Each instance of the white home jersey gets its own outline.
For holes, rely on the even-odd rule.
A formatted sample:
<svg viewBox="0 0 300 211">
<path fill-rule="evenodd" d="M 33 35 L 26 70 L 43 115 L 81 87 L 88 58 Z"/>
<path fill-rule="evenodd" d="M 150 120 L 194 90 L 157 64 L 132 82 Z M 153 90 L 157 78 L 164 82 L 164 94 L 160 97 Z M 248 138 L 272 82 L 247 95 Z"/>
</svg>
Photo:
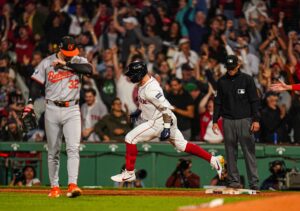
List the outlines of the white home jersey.
<svg viewBox="0 0 300 211">
<path fill-rule="evenodd" d="M 162 117 L 162 110 L 163 108 L 167 108 L 171 109 L 173 108 L 169 102 L 165 97 L 163 93 L 163 91 L 158 82 L 155 78 L 151 77 L 151 79 L 146 82 L 143 86 L 139 87 L 138 94 L 139 108 L 142 112 L 140 117 L 144 120 L 153 120 Z"/>
<path fill-rule="evenodd" d="M 56 54 L 52 54 L 54 55 L 49 56 L 42 60 L 35 70 L 31 78 L 37 81 L 42 84 L 45 84 L 45 92 L 46 94 L 45 99 L 53 101 L 68 101 L 75 100 L 79 99 L 80 83 L 80 76 L 65 69 L 55 68 L 52 66 L 52 62 L 57 59 Z M 89 63 L 84 57 L 74 56 L 71 61 L 71 63 Z M 63 68 L 68 68 L 67 66 Z"/>
</svg>

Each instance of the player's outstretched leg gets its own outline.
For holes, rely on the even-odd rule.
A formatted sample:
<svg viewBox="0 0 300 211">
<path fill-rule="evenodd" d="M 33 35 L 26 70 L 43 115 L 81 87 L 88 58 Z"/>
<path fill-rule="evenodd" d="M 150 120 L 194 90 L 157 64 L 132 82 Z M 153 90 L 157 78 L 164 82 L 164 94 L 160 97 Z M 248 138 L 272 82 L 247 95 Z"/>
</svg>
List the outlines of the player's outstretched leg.
<svg viewBox="0 0 300 211">
<path fill-rule="evenodd" d="M 213 156 L 205 150 L 199 146 L 185 140 L 182 134 L 178 128 L 174 128 L 172 132 L 171 133 L 171 143 L 175 145 L 175 147 L 179 150 L 187 153 L 192 154 L 205 160 L 210 163 L 210 164 L 217 172 L 220 179 L 222 176 L 223 171 L 224 167 L 224 160 L 223 156 Z"/>
<path fill-rule="evenodd" d="M 220 156 L 213 156 L 205 150 L 199 146 L 195 144 L 188 142 L 187 141 L 186 146 L 184 151 L 188 153 L 192 154 L 204 159 L 204 160 L 208 161 L 213 168 L 216 169 L 217 172 L 220 179 L 222 177 L 222 173 L 224 168 L 224 160 L 223 156 L 219 155 Z"/>
<path fill-rule="evenodd" d="M 121 173 L 111 177 L 112 180 L 116 182 L 131 182 L 136 180 L 136 177 L 134 169 L 135 167 L 136 158 L 138 153 L 137 149 L 136 144 L 132 144 L 126 143 L 126 157 L 125 155 L 126 163 L 126 169 Z"/>
<path fill-rule="evenodd" d="M 205 150 L 199 146 L 195 144 L 188 142 L 187 141 L 186 147 L 184 151 L 191 154 L 195 155 L 209 162 L 212 167 L 217 171 L 219 178 L 221 178 L 224 167 L 224 160 L 223 156 L 219 155 L 220 156 L 213 156 Z"/>
</svg>

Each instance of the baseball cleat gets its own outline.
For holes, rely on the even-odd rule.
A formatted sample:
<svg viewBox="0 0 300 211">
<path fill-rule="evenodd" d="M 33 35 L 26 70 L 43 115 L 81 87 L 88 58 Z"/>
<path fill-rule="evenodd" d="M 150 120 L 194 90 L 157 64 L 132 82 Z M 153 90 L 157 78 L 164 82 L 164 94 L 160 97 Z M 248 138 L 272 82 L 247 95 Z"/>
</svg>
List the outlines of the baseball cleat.
<svg viewBox="0 0 300 211">
<path fill-rule="evenodd" d="M 82 190 L 75 184 L 74 183 L 70 183 L 68 186 L 68 190 L 66 195 L 68 196 L 66 197 L 73 198 L 79 196 L 82 194 Z"/>
<path fill-rule="evenodd" d="M 210 163 L 213 168 L 216 169 L 217 173 L 218 173 L 219 179 L 222 179 L 222 175 L 224 168 L 224 157 L 220 155 L 218 156 L 212 156 L 211 159 Z"/>
<path fill-rule="evenodd" d="M 57 186 L 53 186 L 55 187 L 52 187 L 48 195 L 48 196 L 52 198 L 56 198 L 60 197 L 61 193 L 61 191 L 59 187 Z"/>
<path fill-rule="evenodd" d="M 136 180 L 136 176 L 134 171 L 128 171 L 125 169 L 121 174 L 117 174 L 117 175 L 111 177 L 112 180 L 116 182 L 131 182 Z"/>
</svg>

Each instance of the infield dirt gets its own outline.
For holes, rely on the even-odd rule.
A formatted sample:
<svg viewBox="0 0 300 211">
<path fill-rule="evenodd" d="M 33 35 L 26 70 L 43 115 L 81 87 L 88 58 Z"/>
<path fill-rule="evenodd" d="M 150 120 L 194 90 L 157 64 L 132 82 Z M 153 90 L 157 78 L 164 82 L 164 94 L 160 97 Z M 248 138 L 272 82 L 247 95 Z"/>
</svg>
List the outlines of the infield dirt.
<svg viewBox="0 0 300 211">
<path fill-rule="evenodd" d="M 270 198 L 266 198 L 258 200 L 248 201 L 238 202 L 234 203 L 230 203 L 219 207 L 213 208 L 209 208 L 193 209 L 193 211 L 247 211 L 299 211 L 300 209 L 300 194 L 287 194 L 289 195 L 278 196 Z"/>
<path fill-rule="evenodd" d="M 120 196 L 127 196 L 125 195 L 132 196 L 136 195 L 141 196 L 170 196 L 193 197 L 248 197 L 268 197 L 279 196 L 284 194 L 288 194 L 290 193 L 278 192 L 264 192 L 254 195 L 229 195 L 211 194 L 207 194 L 202 190 L 177 190 L 179 189 L 174 190 L 170 189 L 171 190 L 162 189 L 164 190 L 146 189 L 91 189 L 83 189 L 83 194 L 86 195 L 96 195 L 115 196 L 113 195 Z M 2 188 L 4 189 L 0 189 L 0 192 L 10 192 L 31 193 L 35 193 L 39 194 L 43 193 L 47 194 L 49 190 L 47 189 L 40 189 L 24 188 L 20 189 L 14 188 Z M 65 191 L 67 190 L 63 190 L 63 192 Z"/>
</svg>

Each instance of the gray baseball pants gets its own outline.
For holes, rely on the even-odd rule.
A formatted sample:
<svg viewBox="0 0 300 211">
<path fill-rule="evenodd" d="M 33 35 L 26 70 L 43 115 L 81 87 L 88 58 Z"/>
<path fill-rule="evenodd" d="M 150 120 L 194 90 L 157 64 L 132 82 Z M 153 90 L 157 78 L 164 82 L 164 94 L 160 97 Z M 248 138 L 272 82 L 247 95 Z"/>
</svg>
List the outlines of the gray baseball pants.
<svg viewBox="0 0 300 211">
<path fill-rule="evenodd" d="M 227 165 L 229 187 L 236 187 L 240 185 L 240 177 L 239 172 L 237 167 L 238 149 L 238 144 L 239 142 L 244 155 L 247 173 L 250 188 L 257 188 L 259 180 L 258 177 L 256 161 L 255 152 L 255 140 L 253 135 L 250 131 L 251 124 L 252 122 L 251 118 L 248 118 L 236 120 L 226 119 L 224 118 L 223 122 L 224 136 Z"/>
<path fill-rule="evenodd" d="M 60 156 L 60 152 L 62 140 L 62 136 L 64 135 L 66 144 L 67 158 L 68 184 L 73 183 L 77 184 L 78 173 L 79 169 L 79 149 L 81 134 L 81 119 L 79 107 L 78 105 L 67 107 L 59 107 L 55 105 L 50 104 L 46 104 L 45 119 L 45 126 L 47 138 L 48 148 L 48 166 L 49 176 L 51 187 L 55 186 L 59 186 L 59 176 Z"/>
</svg>

